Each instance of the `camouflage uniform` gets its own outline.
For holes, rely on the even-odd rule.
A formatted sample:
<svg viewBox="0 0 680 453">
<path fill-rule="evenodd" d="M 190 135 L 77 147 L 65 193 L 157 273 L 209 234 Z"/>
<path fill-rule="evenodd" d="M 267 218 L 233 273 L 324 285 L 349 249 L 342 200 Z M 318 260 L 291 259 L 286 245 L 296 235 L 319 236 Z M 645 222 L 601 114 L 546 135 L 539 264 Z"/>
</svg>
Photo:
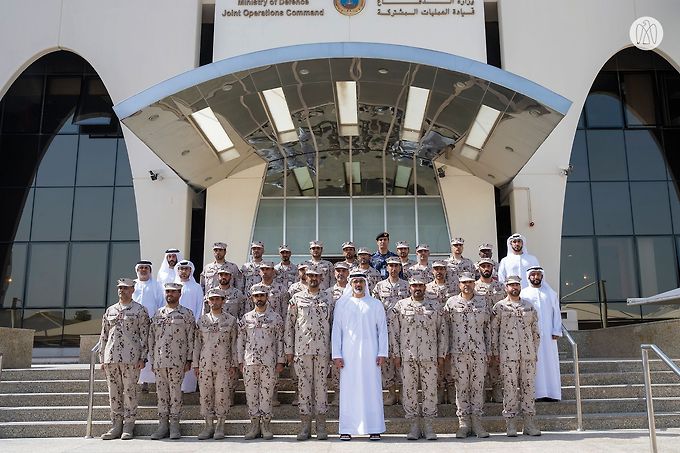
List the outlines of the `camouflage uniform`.
<svg viewBox="0 0 680 453">
<path fill-rule="evenodd" d="M 330 292 L 321 290 L 317 294 L 313 294 L 308 291 L 297 292 L 290 303 L 286 319 L 285 336 L 285 353 L 294 355 L 295 370 L 298 377 L 299 407 L 301 415 L 323 414 L 327 413 L 327 378 L 330 361 L 330 338 L 334 303 Z"/>
<path fill-rule="evenodd" d="M 410 259 L 409 259 L 405 262 L 401 262 L 402 268 L 401 274 L 405 279 L 406 275 L 410 275 L 409 272 L 410 268 L 416 264 L 416 262 Z"/>
<path fill-rule="evenodd" d="M 535 416 L 535 380 L 537 353 L 540 337 L 538 323 L 538 313 L 532 304 L 524 299 L 514 302 L 507 298 L 495 304 L 492 315 L 492 348 L 494 355 L 499 357 L 504 390 L 503 417 L 512 418 L 521 413 L 526 416 Z"/>
<path fill-rule="evenodd" d="M 490 314 L 485 297 L 476 295 L 468 301 L 461 295 L 450 297 L 444 308 L 448 324 L 449 334 L 449 352 L 452 356 L 452 368 L 456 389 L 457 416 L 482 415 L 484 399 L 484 378 L 486 370 L 487 356 L 491 352 Z"/>
<path fill-rule="evenodd" d="M 423 265 L 416 263 L 408 267 L 406 271 L 402 270 L 405 278 L 409 279 L 414 276 L 418 275 L 427 283 L 428 283 L 434 280 L 434 277 L 431 264 L 429 262 L 427 265 Z"/>
<path fill-rule="evenodd" d="M 437 417 L 437 359 L 445 357 L 448 335 L 445 320 L 441 312 L 433 301 L 428 299 L 419 302 L 410 297 L 398 301 L 390 312 L 392 330 L 389 332 L 391 357 L 396 358 L 401 358 L 403 387 L 402 401 L 406 418 L 413 418 L 421 416 L 426 418 Z M 422 392 L 422 412 L 418 407 L 418 385 L 420 381 Z"/>
<path fill-rule="evenodd" d="M 298 282 L 292 283 L 288 289 L 289 298 L 292 298 L 296 293 L 306 289 L 307 287 L 305 283 L 301 281 L 296 281 Z"/>
<path fill-rule="evenodd" d="M 490 283 L 486 283 L 478 279 L 475 284 L 475 294 L 486 297 L 490 314 L 495 304 L 506 297 L 505 285 L 495 280 Z M 500 373 L 499 362 L 494 360 L 487 363 L 487 371 L 485 379 L 485 387 L 491 387 L 495 391 L 497 395 L 501 394 L 502 383 Z"/>
<path fill-rule="evenodd" d="M 259 267 L 262 261 L 258 262 L 250 261 L 241 266 L 240 272 L 242 276 L 243 280 L 243 284 L 240 288 L 244 293 L 248 293 L 251 287 L 256 284 L 260 283 L 262 280 Z"/>
<path fill-rule="evenodd" d="M 268 307 L 262 314 L 254 310 L 247 312 L 239 322 L 239 328 L 237 348 L 239 364 L 243 364 L 243 372 L 249 416 L 252 418 L 261 416 L 270 418 L 272 414 L 272 400 L 276 378 L 275 368 L 277 363 L 284 364 L 284 349 L 283 344 L 284 324 L 280 315 Z"/>
<path fill-rule="evenodd" d="M 274 266 L 276 273 L 275 279 L 279 281 L 288 289 L 293 283 L 297 281 L 298 272 L 297 267 L 295 264 L 284 265 L 281 261 Z"/>
<path fill-rule="evenodd" d="M 476 268 L 473 262 L 468 258 L 463 257 L 459 258 L 453 257 L 455 256 L 451 256 L 445 260 L 447 267 L 447 280 L 452 282 L 460 276 L 464 272 L 468 272 L 475 273 Z"/>
<path fill-rule="evenodd" d="M 277 313 L 283 319 L 287 312 L 290 296 L 288 292 L 288 288 L 281 282 L 274 279 L 270 285 L 265 284 L 263 281 L 258 284 L 266 287 L 268 291 L 268 308 Z M 254 303 L 250 299 L 250 304 L 247 308 L 251 310 L 254 309 Z M 251 294 L 252 286 L 248 292 L 248 297 Z"/>
<path fill-rule="evenodd" d="M 227 288 L 223 288 L 220 286 L 216 286 L 224 292 L 225 296 L 223 308 L 223 312 L 228 313 L 238 320 L 242 318 L 246 311 L 248 305 L 247 300 L 243 293 L 238 289 L 232 285 Z"/>
<path fill-rule="evenodd" d="M 192 360 L 195 329 L 194 313 L 189 309 L 180 305 L 173 309 L 166 305 L 158 310 L 152 319 L 149 337 L 149 353 L 157 379 L 158 412 L 160 417 L 168 417 L 172 420 L 178 420 L 181 412 L 182 402 L 181 384 L 184 374 L 184 368 L 186 363 Z"/>
<path fill-rule="evenodd" d="M 100 362 L 106 365 L 105 370 L 108 385 L 112 420 L 117 419 L 123 419 L 125 423 L 134 422 L 136 415 L 138 403 L 137 394 L 137 382 L 139 378 L 140 369 L 138 365 L 139 361 L 144 361 L 147 357 L 147 340 L 149 329 L 149 317 L 146 308 L 137 302 L 132 301 L 128 304 L 116 303 L 108 308 L 103 316 L 100 338 L 101 344 L 99 355 Z"/>
<path fill-rule="evenodd" d="M 394 285 L 389 278 L 379 281 L 376 286 L 372 288 L 372 296 L 382 302 L 386 312 L 388 334 L 395 328 L 391 323 L 392 318 L 389 314 L 398 301 L 409 297 L 409 286 L 407 281 L 400 279 Z M 401 376 L 399 371 L 392 360 L 386 360 L 382 366 L 382 384 L 384 388 L 389 388 L 401 383 Z"/>
<path fill-rule="evenodd" d="M 232 403 L 231 399 L 229 369 L 238 365 L 237 346 L 237 321 L 235 317 L 225 312 L 215 315 L 210 312 L 201 316 L 198 321 L 195 336 L 193 355 L 193 366 L 199 368 L 199 380 L 201 414 L 205 417 L 225 417 Z"/>
<path fill-rule="evenodd" d="M 200 284 L 204 293 L 213 288 L 219 286 L 218 270 L 227 268 L 232 275 L 231 284 L 232 287 L 241 288 L 243 284 L 243 277 L 237 265 L 232 262 L 226 261 L 223 263 L 218 263 L 216 262 L 210 263 L 204 267 L 203 271 L 200 275 Z"/>
<path fill-rule="evenodd" d="M 318 261 L 314 261 L 313 259 L 309 259 L 303 263 L 309 266 L 315 266 L 319 270 L 321 277 L 319 288 L 325 290 L 331 287 L 335 284 L 334 268 L 333 264 L 329 261 L 322 259 Z"/>
<path fill-rule="evenodd" d="M 382 280 L 382 276 L 379 271 L 374 268 L 369 266 L 366 270 L 358 266 L 351 269 L 350 272 L 355 272 L 355 271 L 364 273 L 367 277 L 369 285 L 369 287 L 371 290 L 376 287 L 377 283 Z"/>
<path fill-rule="evenodd" d="M 459 293 L 458 285 L 457 281 L 457 277 L 455 277 L 456 285 L 450 284 L 448 279 L 444 285 L 439 284 L 434 280 L 426 284 L 425 295 L 426 298 L 434 300 L 439 304 L 440 308 L 443 308 L 447 300 L 451 297 Z"/>
</svg>

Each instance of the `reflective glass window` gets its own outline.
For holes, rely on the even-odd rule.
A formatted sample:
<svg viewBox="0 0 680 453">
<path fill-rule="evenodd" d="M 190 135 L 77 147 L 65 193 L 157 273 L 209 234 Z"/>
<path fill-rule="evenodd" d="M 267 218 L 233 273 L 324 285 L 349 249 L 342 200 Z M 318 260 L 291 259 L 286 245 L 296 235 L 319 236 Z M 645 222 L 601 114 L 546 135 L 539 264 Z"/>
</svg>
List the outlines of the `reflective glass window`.
<svg viewBox="0 0 680 453">
<path fill-rule="evenodd" d="M 0 307 L 5 308 L 9 308 L 16 307 L 21 308 L 23 305 L 25 280 L 26 274 L 27 251 L 28 247 L 26 243 L 17 243 L 13 244 L 2 244 L 3 251 L 11 248 L 11 254 L 9 257 L 9 282 Z"/>
<path fill-rule="evenodd" d="M 390 245 L 393 251 L 397 241 L 405 240 L 412 244 L 416 244 L 415 230 L 416 232 L 415 217 L 415 198 L 387 198 L 387 230 L 390 234 L 393 244 Z M 429 239 L 425 237 L 421 237 L 420 242 L 427 242 Z"/>
<path fill-rule="evenodd" d="M 86 135 L 80 135 L 76 181 L 76 184 L 80 186 L 110 186 L 114 185 L 114 174 L 116 166 L 116 154 L 117 140 L 110 138 L 91 138 Z"/>
<path fill-rule="evenodd" d="M 100 242 L 98 243 L 72 243 L 69 258 L 69 269 L 67 299 L 67 306 L 78 307 L 106 307 L 106 291 L 109 242 Z M 129 266 L 135 266 L 131 262 Z M 120 276 L 128 276 L 128 273 Z"/>
<path fill-rule="evenodd" d="M 71 240 L 107 240 L 110 238 L 113 195 L 113 187 L 86 187 L 88 188 L 77 187 L 75 190 L 75 195 L 73 211 L 73 222 L 71 236 Z"/>
<path fill-rule="evenodd" d="M 362 247 L 368 247 L 370 251 L 375 248 L 376 244 L 375 236 L 383 231 L 385 227 L 383 199 L 366 198 L 368 199 L 352 199 L 353 217 L 353 240 L 357 248 Z"/>
<path fill-rule="evenodd" d="M 29 262 L 30 268 L 27 280 L 25 307 L 64 307 L 64 292 L 66 284 L 66 278 L 68 247 L 68 242 L 60 243 L 32 243 L 29 250 Z"/>
<path fill-rule="evenodd" d="M 63 325 L 63 309 L 37 309 L 35 310 L 24 310 L 22 326 L 23 328 L 35 330 L 34 343 L 39 346 L 57 346 L 61 344 Z"/>
<path fill-rule="evenodd" d="M 354 196 L 360 196 L 383 195 L 383 158 L 382 151 L 371 150 L 365 151 L 353 151 L 352 160 L 352 169 L 353 175 L 352 192 Z M 359 172 L 357 175 L 357 167 Z"/>
<path fill-rule="evenodd" d="M 429 242 L 431 254 L 448 254 L 450 250 L 449 240 L 450 241 L 444 210 L 441 199 L 437 198 L 418 198 L 417 204 L 418 210 L 418 228 L 420 241 L 425 241 Z M 415 241 L 410 243 L 415 244 Z M 412 250 L 416 249 L 413 246 Z"/>
<path fill-rule="evenodd" d="M 319 239 L 324 242 L 324 253 L 334 255 L 342 255 L 341 244 L 350 238 L 350 201 L 348 198 L 338 199 L 320 198 L 318 206 L 319 212 Z"/>
<path fill-rule="evenodd" d="M 632 225 L 632 217 L 630 203 L 629 187 L 627 182 L 611 182 L 607 183 L 592 183 L 591 188 L 592 194 L 595 234 L 600 235 L 605 235 L 609 234 L 618 235 L 632 234 L 633 230 Z"/>
<path fill-rule="evenodd" d="M 268 164 L 262 191 L 262 197 L 278 197 L 284 195 L 284 172 L 283 170 L 285 162 L 282 158 L 278 160 L 273 161 Z"/>
<path fill-rule="evenodd" d="M 4 102 L 4 111 L 2 125 L 2 133 L 39 133 L 42 104 L 42 96 L 44 80 L 43 76 L 24 76 L 17 79 L 11 86 L 3 98 Z"/>
<path fill-rule="evenodd" d="M 284 214 L 283 207 L 284 203 L 283 200 L 260 200 L 255 225 L 253 236 L 253 240 L 258 241 L 262 241 L 265 245 L 265 252 L 271 251 L 283 241 L 283 222 Z"/>
<path fill-rule="evenodd" d="M 409 157 L 387 152 L 385 162 L 385 169 L 386 187 L 387 195 L 414 195 L 414 190 L 415 174 L 413 160 Z"/>
<path fill-rule="evenodd" d="M 560 296 L 564 297 L 592 283 L 597 280 L 595 261 L 595 252 L 592 238 L 562 238 L 560 274 L 561 283 Z M 597 285 L 593 285 L 565 299 L 567 301 L 598 301 L 598 296 Z"/>
<path fill-rule="evenodd" d="M 600 72 L 596 78 L 589 94 L 586 100 L 585 107 L 587 118 L 587 124 L 589 128 L 612 127 L 619 127 L 623 126 L 622 110 L 621 99 L 617 74 L 614 72 Z"/>
<path fill-rule="evenodd" d="M 136 205 L 133 187 L 116 187 L 114 192 L 113 211 L 113 216 L 111 236 L 111 240 L 138 240 L 139 236 L 139 231 L 137 217 Z"/>
<path fill-rule="evenodd" d="M 31 187 L 28 191 L 21 214 L 21 218 L 14 238 L 15 241 L 28 241 L 30 237 L 30 233 L 33 207 L 34 191 Z M 19 190 L 14 193 L 19 195 Z"/>
<path fill-rule="evenodd" d="M 587 133 L 588 155 L 589 159 L 590 177 L 592 181 L 620 181 L 628 179 L 623 130 L 589 130 Z"/>
<path fill-rule="evenodd" d="M 133 184 L 132 179 L 132 174 L 128 156 L 128 152 L 124 139 L 117 139 L 116 175 L 115 178 L 115 184 L 118 186 L 130 186 Z"/>
<path fill-rule="evenodd" d="M 623 73 L 623 87 L 625 98 L 625 110 L 626 122 L 628 126 L 646 126 L 656 124 L 655 90 L 654 83 L 653 74 L 648 72 Z"/>
<path fill-rule="evenodd" d="M 128 277 L 132 278 L 135 276 L 134 265 L 140 258 L 139 242 L 112 242 L 110 245 L 110 264 L 108 278 L 106 284 L 108 291 L 108 298 L 107 305 L 111 305 L 118 301 L 116 283 L 118 278 L 123 277 Z"/>
<path fill-rule="evenodd" d="M 36 188 L 34 196 L 34 204 L 31 239 L 34 241 L 57 241 L 70 239 L 71 225 L 71 218 L 73 199 L 73 188 Z"/>
<path fill-rule="evenodd" d="M 570 183 L 566 187 L 562 229 L 562 235 L 593 235 L 593 215 L 590 190 L 590 183 Z"/>
<path fill-rule="evenodd" d="M 35 166 L 39 156 L 40 146 L 40 140 L 38 135 L 5 135 L 0 137 L 0 151 L 3 157 L 3 165 L 0 165 L 0 180 L 5 187 L 26 187 L 32 185 L 35 174 Z"/>
<path fill-rule="evenodd" d="M 287 174 L 286 191 L 286 196 L 297 196 L 314 197 L 316 194 L 317 181 L 316 183 L 316 165 L 315 161 L 316 157 L 316 153 L 309 153 L 290 157 L 286 159 L 288 170 Z"/>
<path fill-rule="evenodd" d="M 639 306 L 630 306 L 623 302 L 616 302 L 612 303 L 608 303 L 608 317 L 611 321 L 612 319 L 629 322 L 635 322 L 641 320 L 641 314 Z"/>
<path fill-rule="evenodd" d="M 657 182 L 631 182 L 630 186 L 634 228 L 636 234 L 669 234 L 672 232 L 671 223 L 671 216 L 667 188 L 667 184 L 664 180 Z"/>
<path fill-rule="evenodd" d="M 330 151 L 319 154 L 319 196 L 349 196 L 349 187 L 347 183 L 346 166 L 349 160 L 349 153 L 343 149 L 336 151 Z"/>
<path fill-rule="evenodd" d="M 80 309 L 66 309 L 65 311 L 62 346 L 78 347 L 80 343 L 80 335 L 95 335 L 100 333 L 101 329 L 101 320 L 106 309 L 78 308 Z"/>
<path fill-rule="evenodd" d="M 72 115 L 80 94 L 81 82 L 82 80 L 80 76 L 67 77 L 58 76 L 60 77 L 47 77 L 46 81 L 45 104 L 44 102 L 42 133 L 45 134 L 63 133 L 67 132 L 74 133 L 78 132 L 77 126 L 72 125 Z"/>
<path fill-rule="evenodd" d="M 677 287 L 676 253 L 674 241 L 671 236 L 664 236 L 660 237 L 637 237 L 637 246 L 638 266 L 640 274 L 640 289 L 641 297 L 648 297 Z"/>
<path fill-rule="evenodd" d="M 417 195 L 440 195 L 438 182 L 433 162 L 427 160 L 417 159 L 416 162 L 417 190 Z"/>
<path fill-rule="evenodd" d="M 634 246 L 632 237 L 599 237 L 597 240 L 597 247 L 600 279 L 605 280 L 607 296 L 609 300 L 624 300 L 629 297 L 639 297 L 637 278 L 637 270 L 635 264 Z"/>
<path fill-rule="evenodd" d="M 678 189 L 675 182 L 671 181 L 668 184 L 669 195 L 671 208 L 672 220 L 674 233 L 676 234 L 680 233 L 680 194 L 678 193 Z"/>
<path fill-rule="evenodd" d="M 286 242 L 295 254 L 303 254 L 309 251 L 309 241 L 316 239 L 316 204 L 314 199 L 307 200 L 295 199 L 289 199 L 286 203 Z"/>
<path fill-rule="evenodd" d="M 78 135 L 55 135 L 43 138 L 42 146 L 46 149 L 36 176 L 36 186 L 40 187 L 61 186 L 73 186 L 75 181 L 76 165 L 76 160 L 78 148 Z"/>
</svg>

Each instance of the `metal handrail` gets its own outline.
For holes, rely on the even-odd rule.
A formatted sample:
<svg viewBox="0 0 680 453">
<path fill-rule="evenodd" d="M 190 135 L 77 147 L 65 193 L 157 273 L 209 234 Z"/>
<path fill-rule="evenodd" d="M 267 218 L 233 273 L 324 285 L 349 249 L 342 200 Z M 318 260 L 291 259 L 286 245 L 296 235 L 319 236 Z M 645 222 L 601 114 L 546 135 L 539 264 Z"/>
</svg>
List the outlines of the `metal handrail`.
<svg viewBox="0 0 680 453">
<path fill-rule="evenodd" d="M 0 381 L 1 381 L 3 365 L 3 353 L 0 353 Z"/>
<path fill-rule="evenodd" d="M 574 367 L 573 369 L 574 373 L 574 380 L 577 416 L 577 431 L 583 431 L 583 420 L 582 405 L 580 381 L 580 373 L 578 351 L 578 345 L 564 325 L 562 325 L 562 331 L 572 348 Z"/>
<path fill-rule="evenodd" d="M 659 347 L 654 344 L 641 344 L 642 363 L 643 367 L 645 387 L 645 394 L 649 427 L 650 449 L 653 453 L 657 453 L 656 431 L 651 382 L 649 363 L 648 351 L 651 350 L 665 363 L 669 366 L 674 373 L 680 377 L 680 369 Z"/>
<path fill-rule="evenodd" d="M 101 349 L 101 340 L 90 350 L 89 377 L 88 404 L 88 413 L 87 420 L 86 433 L 85 438 L 92 438 L 92 433 L 94 393 L 95 364 L 96 361 L 95 356 Z"/>
</svg>

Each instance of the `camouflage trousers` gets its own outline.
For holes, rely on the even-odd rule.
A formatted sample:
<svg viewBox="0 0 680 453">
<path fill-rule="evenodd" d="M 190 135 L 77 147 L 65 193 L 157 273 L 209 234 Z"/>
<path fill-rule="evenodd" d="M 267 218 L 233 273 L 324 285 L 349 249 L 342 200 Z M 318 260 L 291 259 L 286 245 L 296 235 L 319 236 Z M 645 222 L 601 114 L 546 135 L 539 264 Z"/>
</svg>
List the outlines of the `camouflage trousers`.
<svg viewBox="0 0 680 453">
<path fill-rule="evenodd" d="M 330 371 L 328 381 L 328 389 L 333 391 L 337 393 L 339 390 L 339 382 L 340 370 L 335 366 L 332 360 L 329 363 L 329 367 Z"/>
<path fill-rule="evenodd" d="M 402 402 L 406 418 L 425 417 L 433 417 L 437 416 L 437 379 L 438 373 L 436 360 L 407 360 L 402 362 L 401 372 L 403 389 L 402 392 Z M 418 390 L 420 386 L 422 393 L 422 409 L 419 411 L 418 396 Z"/>
<path fill-rule="evenodd" d="M 111 419 L 120 418 L 126 421 L 135 421 L 138 404 L 137 393 L 137 382 L 140 371 L 136 364 L 116 363 L 106 363 L 105 368 L 109 392 L 111 415 Z"/>
<path fill-rule="evenodd" d="M 327 410 L 327 379 L 329 363 L 326 356 L 316 355 L 302 355 L 294 357 L 294 366 L 298 377 L 299 409 L 301 415 L 326 414 Z"/>
<path fill-rule="evenodd" d="M 505 361 L 501 362 L 500 366 L 503 385 L 503 416 L 508 418 L 517 416 L 519 414 L 532 416 L 535 415 L 535 386 L 536 362 L 532 360 L 521 360 L 517 361 Z"/>
<path fill-rule="evenodd" d="M 158 410 L 159 416 L 168 416 L 172 419 L 179 419 L 182 406 L 182 396 L 181 385 L 185 373 L 183 367 L 173 367 L 169 368 L 159 368 L 154 370 L 156 377 L 156 386 L 158 405 Z"/>
<path fill-rule="evenodd" d="M 382 382 L 383 388 L 387 388 L 400 385 L 402 382 L 401 370 L 396 367 L 392 359 L 386 359 L 381 367 L 382 378 Z"/>
<path fill-rule="evenodd" d="M 198 379 L 200 394 L 201 415 L 204 417 L 225 417 L 231 405 L 231 381 L 227 368 L 223 370 L 215 371 L 200 371 Z"/>
<path fill-rule="evenodd" d="M 447 357 L 444 360 L 443 372 L 439 374 L 438 381 L 438 387 L 446 387 L 450 385 L 454 384 L 454 379 L 452 369 L 451 359 Z"/>
<path fill-rule="evenodd" d="M 500 373 L 500 366 L 499 361 L 489 361 L 487 365 L 487 370 L 485 378 L 485 388 L 490 388 L 501 387 L 502 385 Z"/>
<path fill-rule="evenodd" d="M 274 366 L 262 365 L 244 365 L 243 370 L 243 376 L 249 416 L 252 418 L 260 416 L 268 417 L 272 417 L 272 399 L 277 377 Z"/>
<path fill-rule="evenodd" d="M 456 396 L 457 416 L 476 415 L 483 415 L 484 393 L 484 381 L 486 370 L 487 359 L 485 355 L 477 354 L 454 354 L 451 359 L 452 369 L 456 390 Z"/>
</svg>

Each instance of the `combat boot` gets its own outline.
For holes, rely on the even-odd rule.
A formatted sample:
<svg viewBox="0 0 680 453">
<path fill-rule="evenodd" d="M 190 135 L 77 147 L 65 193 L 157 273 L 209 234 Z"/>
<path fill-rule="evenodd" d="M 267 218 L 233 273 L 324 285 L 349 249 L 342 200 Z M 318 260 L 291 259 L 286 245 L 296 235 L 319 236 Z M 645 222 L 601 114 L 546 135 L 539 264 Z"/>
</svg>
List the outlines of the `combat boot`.
<svg viewBox="0 0 680 453">
<path fill-rule="evenodd" d="M 274 390 L 272 398 L 272 407 L 279 407 L 281 404 L 279 400 L 278 390 Z"/>
<path fill-rule="evenodd" d="M 328 436 L 326 424 L 326 414 L 318 414 L 316 420 L 316 434 L 317 440 L 327 440 Z"/>
<path fill-rule="evenodd" d="M 492 397 L 494 402 L 501 403 L 503 402 L 503 393 L 502 388 L 500 384 L 494 384 L 492 387 Z"/>
<path fill-rule="evenodd" d="M 273 439 L 273 434 L 271 430 L 270 425 L 271 417 L 262 417 L 261 424 L 261 430 L 262 438 L 265 440 L 269 440 Z"/>
<path fill-rule="evenodd" d="M 169 425 L 168 416 L 159 416 L 159 424 L 157 429 L 151 436 L 151 440 L 157 440 L 165 438 L 169 436 Z"/>
<path fill-rule="evenodd" d="M 203 430 L 197 436 L 198 440 L 205 440 L 211 438 L 214 434 L 213 418 L 211 417 L 205 417 L 204 422 L 205 422 Z"/>
<path fill-rule="evenodd" d="M 524 423 L 523 434 L 531 436 L 540 436 L 542 432 L 538 429 L 534 423 L 533 416 L 524 416 Z"/>
<path fill-rule="evenodd" d="M 471 418 L 472 431 L 475 433 L 478 438 L 485 438 L 489 437 L 489 433 L 485 430 L 482 424 L 481 419 L 478 415 L 472 415 Z"/>
<path fill-rule="evenodd" d="M 470 421 L 470 416 L 465 415 L 459 417 L 459 426 L 456 432 L 456 438 L 465 438 L 469 436 L 471 432 Z"/>
<path fill-rule="evenodd" d="M 214 432 L 213 439 L 217 440 L 224 439 L 225 435 L 224 417 L 218 417 L 217 420 Z"/>
<path fill-rule="evenodd" d="M 408 441 L 409 440 L 417 440 L 421 437 L 421 432 L 419 424 L 419 419 L 417 418 L 412 418 L 410 424 L 410 429 L 406 437 Z"/>
<path fill-rule="evenodd" d="M 124 422 L 122 435 L 121 436 L 121 440 L 129 440 L 133 439 L 134 436 L 134 432 L 135 420 L 129 420 Z"/>
<path fill-rule="evenodd" d="M 391 386 L 389 387 L 388 388 L 388 394 L 384 399 L 384 405 L 387 406 L 391 406 L 396 404 L 398 400 L 396 392 L 396 386 Z"/>
<path fill-rule="evenodd" d="M 170 431 L 169 438 L 172 440 L 176 440 L 181 438 L 181 436 L 180 423 L 179 418 L 171 418 L 169 421 L 169 433 Z"/>
<path fill-rule="evenodd" d="M 423 421 L 423 435 L 426 440 L 437 440 L 437 435 L 434 431 L 432 424 L 432 418 L 425 418 Z"/>
<path fill-rule="evenodd" d="M 439 386 L 437 390 L 437 398 L 438 404 L 446 404 L 446 397 L 445 392 L 446 390 L 444 386 Z"/>
<path fill-rule="evenodd" d="M 113 439 L 120 438 L 123 431 L 123 420 L 119 417 L 115 417 L 112 421 L 112 427 L 106 433 L 102 434 L 101 439 L 104 440 L 109 440 Z"/>
<path fill-rule="evenodd" d="M 299 406 L 299 400 L 297 388 L 294 392 L 294 394 L 293 398 L 291 402 L 291 405 L 295 406 Z"/>
<path fill-rule="evenodd" d="M 252 440 L 257 438 L 261 435 L 260 426 L 260 417 L 253 417 L 249 420 L 251 421 L 251 425 L 245 436 L 244 435 L 245 440 Z"/>
<path fill-rule="evenodd" d="M 311 436 L 311 415 L 301 415 L 301 423 L 300 430 L 297 436 L 297 440 L 300 441 L 308 440 Z"/>
<path fill-rule="evenodd" d="M 510 417 L 506 419 L 506 433 L 508 437 L 517 437 L 517 432 L 516 421 L 515 417 Z"/>
</svg>

